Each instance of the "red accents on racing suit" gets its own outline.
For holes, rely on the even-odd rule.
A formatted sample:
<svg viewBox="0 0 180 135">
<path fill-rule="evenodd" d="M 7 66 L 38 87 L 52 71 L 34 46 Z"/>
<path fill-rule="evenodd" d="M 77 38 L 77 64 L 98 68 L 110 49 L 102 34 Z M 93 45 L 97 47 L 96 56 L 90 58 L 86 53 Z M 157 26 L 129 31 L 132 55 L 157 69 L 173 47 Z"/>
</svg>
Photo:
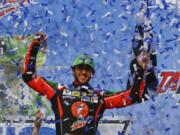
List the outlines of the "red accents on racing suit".
<svg viewBox="0 0 180 135">
<path fill-rule="evenodd" d="M 100 111 L 102 107 L 103 103 L 99 103 L 101 104 L 99 105 L 95 115 L 95 122 L 99 121 L 98 120 L 98 116 L 99 118 Z"/>
<path fill-rule="evenodd" d="M 34 76 L 33 80 L 32 80 L 26 84 L 28 84 L 28 86 L 29 86 L 42 95 L 46 97 L 50 100 L 52 99 L 52 98 L 55 94 L 55 93 L 52 87 L 43 79 L 39 76 L 35 77 Z"/>
<path fill-rule="evenodd" d="M 143 79 L 140 85 L 139 92 L 139 96 L 141 99 L 144 91 L 145 85 L 145 81 Z"/>
<path fill-rule="evenodd" d="M 133 104 L 132 99 L 131 100 L 130 94 L 131 90 L 127 90 L 127 91 L 120 92 L 119 94 L 113 95 L 109 97 L 106 97 L 104 100 L 106 105 L 106 109 L 111 109 L 116 107 L 117 108 L 123 107 Z"/>
<path fill-rule="evenodd" d="M 57 101 L 59 114 L 59 116 L 62 120 L 63 114 L 63 110 L 61 102 L 59 97 L 57 95 Z"/>
</svg>

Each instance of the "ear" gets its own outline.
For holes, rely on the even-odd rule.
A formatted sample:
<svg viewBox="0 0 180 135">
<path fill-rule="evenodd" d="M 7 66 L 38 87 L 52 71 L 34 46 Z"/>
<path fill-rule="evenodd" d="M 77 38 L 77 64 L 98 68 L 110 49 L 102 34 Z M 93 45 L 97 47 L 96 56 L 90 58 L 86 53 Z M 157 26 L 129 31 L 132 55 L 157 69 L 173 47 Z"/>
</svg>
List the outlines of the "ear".
<svg viewBox="0 0 180 135">
<path fill-rule="evenodd" d="M 72 71 L 74 72 L 75 71 L 75 67 L 71 67 Z"/>
<path fill-rule="evenodd" d="M 94 76 L 94 72 L 91 73 L 91 78 L 95 77 Z"/>
<path fill-rule="evenodd" d="M 73 66 L 72 68 L 71 66 L 72 72 L 73 77 L 75 73 L 74 74 L 75 70 Z"/>
</svg>

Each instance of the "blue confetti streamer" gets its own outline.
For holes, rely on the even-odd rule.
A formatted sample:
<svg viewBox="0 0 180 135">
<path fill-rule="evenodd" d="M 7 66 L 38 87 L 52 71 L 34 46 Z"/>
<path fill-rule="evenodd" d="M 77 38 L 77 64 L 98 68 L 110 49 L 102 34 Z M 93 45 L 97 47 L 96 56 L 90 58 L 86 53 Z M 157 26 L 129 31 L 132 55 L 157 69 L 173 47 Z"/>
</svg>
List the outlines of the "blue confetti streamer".
<svg viewBox="0 0 180 135">
<path fill-rule="evenodd" d="M 168 13 L 167 16 L 168 18 L 175 13 L 172 11 Z"/>
<path fill-rule="evenodd" d="M 36 104 L 37 108 L 39 108 L 43 105 L 42 104 L 40 100 L 36 100 Z"/>
<path fill-rule="evenodd" d="M 160 19 L 161 23 L 162 22 L 166 20 L 166 18 L 162 17 Z"/>
<path fill-rule="evenodd" d="M 154 105 L 151 105 L 150 108 L 150 114 L 152 115 L 156 115 L 156 109 Z"/>
<path fill-rule="evenodd" d="M 178 109 L 178 106 L 176 105 L 171 107 L 173 109 Z"/>
<path fill-rule="evenodd" d="M 91 22 L 91 23 L 95 23 L 96 21 L 96 19 L 92 19 Z"/>
<path fill-rule="evenodd" d="M 22 83 L 20 83 L 21 90 L 22 89 L 23 89 L 25 85 Z"/>
<path fill-rule="evenodd" d="M 13 21 L 14 21 L 18 19 L 18 15 L 16 15 L 13 13 L 10 15 L 13 17 Z"/>
<path fill-rule="evenodd" d="M 169 54 L 164 57 L 165 60 L 169 57 L 171 56 Z"/>
<path fill-rule="evenodd" d="M 151 98 L 154 103 L 155 101 L 155 96 L 153 95 L 152 94 Z"/>
<path fill-rule="evenodd" d="M 179 21 L 176 25 L 175 23 L 175 26 L 176 28 L 180 28 L 180 23 Z"/>
<path fill-rule="evenodd" d="M 109 25 L 110 24 L 116 23 L 113 21 L 109 21 Z"/>
<path fill-rule="evenodd" d="M 169 6 L 165 0 L 161 0 L 162 4 L 164 5 L 164 9 L 167 10 Z"/>
<path fill-rule="evenodd" d="M 118 131 L 118 135 L 125 135 L 125 132 L 124 131 L 120 132 L 122 131 Z"/>
<path fill-rule="evenodd" d="M 13 33 L 9 31 L 7 31 L 7 33 L 12 39 L 13 37 Z"/>
<path fill-rule="evenodd" d="M 16 98 L 15 103 L 16 106 L 17 104 L 18 106 L 19 102 Z"/>
<path fill-rule="evenodd" d="M 23 92 L 21 92 L 21 97 L 19 98 L 24 99 L 25 97 L 25 96 Z"/>
<path fill-rule="evenodd" d="M 27 16 L 29 12 L 28 8 L 26 6 L 23 11 L 25 12 L 23 12 L 24 14 L 24 18 L 27 18 Z"/>
<path fill-rule="evenodd" d="M 161 64 L 161 66 L 163 69 L 167 69 L 167 66 L 165 64 Z"/>
<path fill-rule="evenodd" d="M 169 97 L 167 96 L 165 96 L 166 101 Z"/>
<path fill-rule="evenodd" d="M 24 110 L 25 108 L 25 106 L 23 105 L 19 105 L 20 109 L 20 110 Z"/>
<path fill-rule="evenodd" d="M 122 83 L 123 85 L 123 83 L 122 79 L 118 79 L 121 85 Z"/>
<path fill-rule="evenodd" d="M 128 20 L 129 19 L 125 16 L 122 16 L 122 19 Z"/>
<path fill-rule="evenodd" d="M 133 116 L 133 114 L 129 112 L 127 113 L 131 116 Z"/>
<path fill-rule="evenodd" d="M 176 14 L 175 15 L 174 17 L 178 19 L 180 19 L 180 15 Z"/>
<path fill-rule="evenodd" d="M 21 78 L 22 73 L 20 72 L 22 71 L 18 71 L 16 74 L 17 77 L 20 78 Z"/>
<path fill-rule="evenodd" d="M 49 15 L 47 10 L 45 13 L 45 17 L 48 17 Z"/>
<path fill-rule="evenodd" d="M 170 127 L 165 129 L 166 132 L 172 129 Z"/>
<path fill-rule="evenodd" d="M 47 7 L 48 5 L 48 3 L 41 3 L 41 6 Z"/>
</svg>

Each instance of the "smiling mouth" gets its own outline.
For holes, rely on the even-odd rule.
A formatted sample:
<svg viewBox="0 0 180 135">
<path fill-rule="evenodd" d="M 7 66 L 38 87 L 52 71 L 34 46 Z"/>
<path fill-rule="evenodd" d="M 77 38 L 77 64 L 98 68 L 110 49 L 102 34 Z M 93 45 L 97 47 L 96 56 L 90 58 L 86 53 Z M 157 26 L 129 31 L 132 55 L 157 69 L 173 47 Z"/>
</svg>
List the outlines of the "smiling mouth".
<svg viewBox="0 0 180 135">
<path fill-rule="evenodd" d="M 82 80 L 85 80 L 86 78 L 86 76 L 80 76 L 78 77 Z"/>
</svg>

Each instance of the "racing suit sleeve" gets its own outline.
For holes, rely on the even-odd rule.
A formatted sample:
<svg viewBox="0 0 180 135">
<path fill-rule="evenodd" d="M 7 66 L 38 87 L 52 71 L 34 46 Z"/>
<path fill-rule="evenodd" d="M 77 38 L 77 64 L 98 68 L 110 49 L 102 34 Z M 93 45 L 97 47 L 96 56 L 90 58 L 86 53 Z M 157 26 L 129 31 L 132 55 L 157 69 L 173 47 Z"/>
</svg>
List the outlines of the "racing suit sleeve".
<svg viewBox="0 0 180 135">
<path fill-rule="evenodd" d="M 106 109 L 108 109 L 124 107 L 131 105 L 135 103 L 137 103 L 141 102 L 142 95 L 144 91 L 145 83 L 145 81 L 143 79 L 144 70 L 139 66 L 138 73 L 137 71 L 134 78 L 134 82 L 132 86 L 129 90 L 123 91 L 110 96 L 104 98 L 105 103 L 106 107 Z"/>
<path fill-rule="evenodd" d="M 37 39 L 33 39 L 28 48 L 28 50 L 25 58 L 23 72 L 22 77 L 25 83 L 36 91 L 42 95 L 46 97 L 50 100 L 54 96 L 55 92 L 51 85 L 50 85 L 41 77 L 37 75 L 36 74 L 36 60 L 38 52 L 39 49 L 41 44 Z"/>
</svg>

